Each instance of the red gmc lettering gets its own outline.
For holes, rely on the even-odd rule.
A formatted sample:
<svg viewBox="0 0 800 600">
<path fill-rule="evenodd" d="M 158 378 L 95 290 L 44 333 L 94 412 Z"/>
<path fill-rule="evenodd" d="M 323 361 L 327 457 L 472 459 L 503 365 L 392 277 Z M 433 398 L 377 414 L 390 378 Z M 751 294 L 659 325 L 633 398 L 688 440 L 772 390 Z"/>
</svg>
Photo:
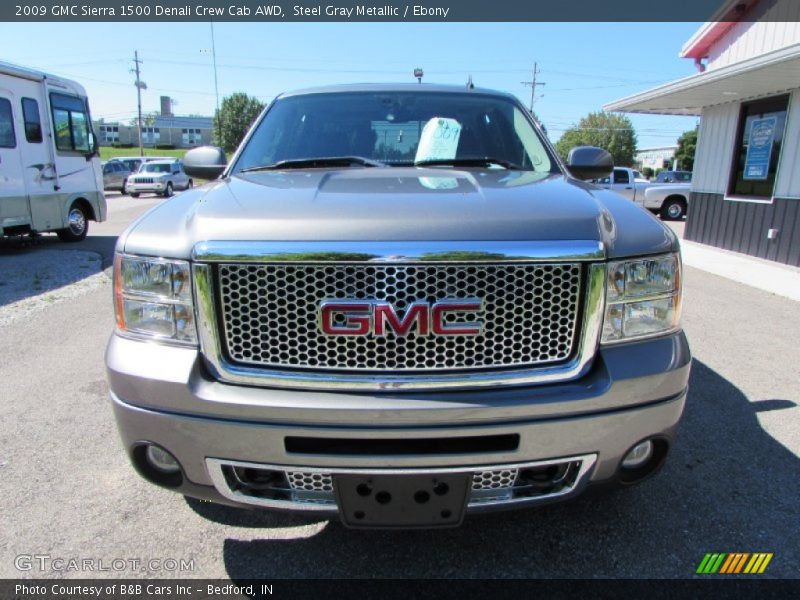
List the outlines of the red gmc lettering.
<svg viewBox="0 0 800 600">
<path fill-rule="evenodd" d="M 320 327 L 326 335 L 344 335 L 361 336 L 366 335 L 371 331 L 372 317 L 372 305 L 366 302 L 356 303 L 346 303 L 324 302 L 321 307 L 320 318 Z M 343 313 L 347 322 L 343 325 L 334 324 L 334 313 Z"/>
<path fill-rule="evenodd" d="M 377 336 L 384 336 L 390 330 L 399 336 L 404 336 L 413 330 L 419 335 L 462 336 L 480 335 L 481 329 L 481 322 L 446 322 L 445 318 L 448 313 L 479 312 L 482 308 L 482 301 L 475 299 L 444 300 L 431 305 L 423 300 L 410 305 L 401 318 L 391 303 L 375 301 L 345 301 L 327 300 L 320 305 L 319 328 L 327 335 L 367 336 L 371 333 Z M 336 315 L 344 315 L 344 323 L 336 323 Z"/>
<path fill-rule="evenodd" d="M 427 335 L 429 328 L 429 307 L 427 303 L 423 302 L 415 302 L 407 309 L 403 318 L 399 319 L 393 306 L 388 303 L 376 303 L 374 307 L 374 333 L 379 336 L 384 336 L 384 322 L 388 321 L 390 328 L 399 335 L 406 335 L 416 321 L 417 327 L 417 333 L 420 335 Z"/>
</svg>

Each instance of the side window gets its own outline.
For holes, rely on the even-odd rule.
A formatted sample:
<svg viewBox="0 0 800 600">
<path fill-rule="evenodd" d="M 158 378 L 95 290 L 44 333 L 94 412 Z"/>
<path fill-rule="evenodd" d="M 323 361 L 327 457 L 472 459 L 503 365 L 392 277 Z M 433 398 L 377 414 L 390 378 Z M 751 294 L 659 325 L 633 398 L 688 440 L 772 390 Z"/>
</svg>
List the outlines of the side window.
<svg viewBox="0 0 800 600">
<path fill-rule="evenodd" d="M 64 151 L 86 152 L 90 151 L 90 136 L 89 121 L 85 103 L 81 98 L 53 93 L 51 99 L 56 145 L 57 149 Z"/>
<path fill-rule="evenodd" d="M 628 171 L 614 169 L 614 182 L 618 184 L 623 183 L 630 183 L 630 180 Z"/>
<path fill-rule="evenodd" d="M 0 97 L 0 147 L 7 148 L 12 148 L 16 147 L 16 141 L 12 113 L 12 109 L 10 101 Z"/>
<path fill-rule="evenodd" d="M 35 99 L 29 98 L 22 98 L 22 108 L 26 141 L 30 143 L 39 143 L 43 142 L 41 121 L 40 116 L 38 103 Z"/>
</svg>

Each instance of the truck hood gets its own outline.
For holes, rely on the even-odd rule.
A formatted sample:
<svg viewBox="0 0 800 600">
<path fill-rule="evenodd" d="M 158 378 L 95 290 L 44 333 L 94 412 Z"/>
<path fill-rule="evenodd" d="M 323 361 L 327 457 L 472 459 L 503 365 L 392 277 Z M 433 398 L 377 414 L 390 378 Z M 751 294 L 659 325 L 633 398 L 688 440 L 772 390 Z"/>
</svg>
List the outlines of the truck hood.
<svg viewBox="0 0 800 600">
<path fill-rule="evenodd" d="M 608 258 L 672 251 L 678 247 L 674 234 L 651 215 L 614 193 L 556 174 L 500 170 L 396 167 L 267 171 L 239 175 L 184 193 L 160 204 L 136 221 L 119 240 L 118 249 L 131 253 L 187 259 L 196 243 L 206 241 L 540 241 L 587 240 L 603 242 Z"/>
</svg>

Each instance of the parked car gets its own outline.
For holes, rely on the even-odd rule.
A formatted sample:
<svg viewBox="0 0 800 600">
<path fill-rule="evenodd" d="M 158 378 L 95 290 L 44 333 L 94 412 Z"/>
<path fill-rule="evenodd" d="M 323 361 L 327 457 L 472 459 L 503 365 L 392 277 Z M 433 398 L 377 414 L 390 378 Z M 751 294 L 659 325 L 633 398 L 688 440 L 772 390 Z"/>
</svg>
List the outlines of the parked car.
<svg viewBox="0 0 800 600">
<path fill-rule="evenodd" d="M 143 163 L 137 172 L 128 179 L 127 190 L 128 194 L 136 199 L 141 193 L 153 193 L 160 194 L 166 197 L 171 197 L 176 190 L 185 190 L 193 187 L 193 180 L 184 172 L 182 161 L 171 159 L 165 160 L 155 160 Z"/>
<path fill-rule="evenodd" d="M 692 171 L 660 171 L 653 183 L 686 183 L 691 182 L 692 176 Z"/>
<path fill-rule="evenodd" d="M 659 186 L 652 186 L 646 189 L 643 196 L 642 205 L 652 212 L 660 215 L 663 220 L 680 220 L 686 215 L 689 204 L 689 200 L 691 183 L 678 183 Z"/>
<path fill-rule="evenodd" d="M 692 356 L 680 323 L 682 277 L 679 242 L 668 227 L 615 193 L 583 183 L 611 172 L 613 158 L 600 148 L 578 147 L 563 164 L 528 110 L 514 95 L 464 86 L 406 85 L 329 86 L 278 96 L 258 118 L 230 165 L 221 149 L 206 147 L 190 150 L 184 158 L 189 175 L 219 180 L 202 191 L 188 191 L 160 210 L 147 213 L 118 237 L 114 271 L 115 326 L 105 356 L 110 396 L 125 451 L 141 477 L 180 494 L 236 506 L 307 512 L 320 517 L 337 516 L 351 527 L 442 527 L 458 525 L 466 513 L 534 506 L 575 497 L 588 488 L 626 487 L 650 477 L 665 463 L 684 410 Z"/>
<path fill-rule="evenodd" d="M 118 157 L 113 157 L 108 160 L 108 162 L 121 162 L 129 169 L 131 173 L 136 173 L 142 164 L 146 162 L 165 160 L 175 160 L 169 157 L 147 156 L 122 156 Z"/>
<path fill-rule="evenodd" d="M 127 166 L 125 162 L 119 161 L 109 161 L 102 163 L 103 173 L 103 182 L 104 190 L 116 190 L 125 193 L 126 184 L 128 178 L 132 172 Z"/>
<path fill-rule="evenodd" d="M 107 207 L 103 191 L 103 178 L 96 139 L 92 127 L 86 91 L 79 83 L 53 75 L 6 63 L 0 62 L 0 235 L 20 235 L 41 232 L 56 232 L 62 241 L 71 242 L 82 240 L 87 234 L 90 220 L 101 221 L 106 219 Z"/>
</svg>

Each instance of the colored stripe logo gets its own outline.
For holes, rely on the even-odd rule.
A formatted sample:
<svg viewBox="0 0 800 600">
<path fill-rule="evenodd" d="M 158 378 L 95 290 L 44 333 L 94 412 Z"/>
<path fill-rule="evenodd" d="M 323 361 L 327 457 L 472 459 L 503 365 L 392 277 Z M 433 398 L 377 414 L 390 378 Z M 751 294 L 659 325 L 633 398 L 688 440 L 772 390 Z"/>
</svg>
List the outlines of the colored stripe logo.
<svg viewBox="0 0 800 600">
<path fill-rule="evenodd" d="M 773 556 L 773 553 L 707 553 L 696 570 L 696 574 L 761 574 L 765 571 Z"/>
</svg>

